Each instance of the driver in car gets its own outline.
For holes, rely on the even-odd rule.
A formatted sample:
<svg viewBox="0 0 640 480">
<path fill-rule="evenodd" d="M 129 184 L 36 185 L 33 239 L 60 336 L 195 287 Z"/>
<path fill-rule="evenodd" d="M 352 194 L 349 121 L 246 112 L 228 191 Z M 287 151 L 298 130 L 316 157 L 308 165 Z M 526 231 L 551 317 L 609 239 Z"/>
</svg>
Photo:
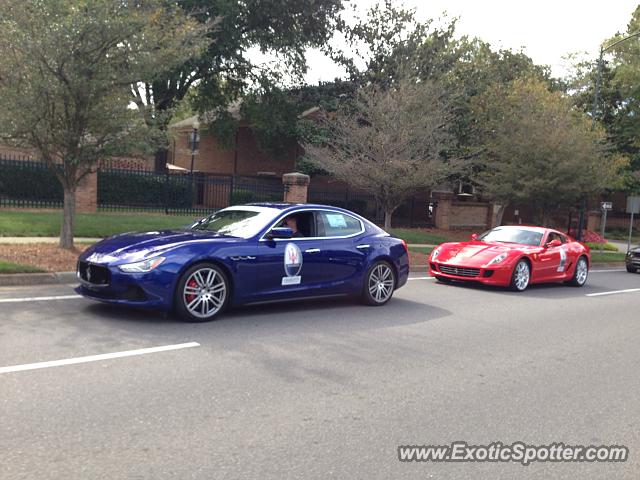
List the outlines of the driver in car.
<svg viewBox="0 0 640 480">
<path fill-rule="evenodd" d="M 298 229 L 298 223 L 297 218 L 295 215 L 291 215 L 284 220 L 283 225 L 285 227 L 290 228 L 293 232 L 292 238 L 297 238 L 304 237 L 304 236 Z"/>
</svg>

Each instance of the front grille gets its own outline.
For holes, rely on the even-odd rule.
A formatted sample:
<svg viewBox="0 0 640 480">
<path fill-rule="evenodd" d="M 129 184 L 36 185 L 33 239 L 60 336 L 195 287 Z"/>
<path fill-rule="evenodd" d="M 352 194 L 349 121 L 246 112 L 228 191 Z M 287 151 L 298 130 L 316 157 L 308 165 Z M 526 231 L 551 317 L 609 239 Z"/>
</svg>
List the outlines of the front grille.
<svg viewBox="0 0 640 480">
<path fill-rule="evenodd" d="M 480 269 L 460 267 L 440 264 L 439 267 L 440 271 L 447 274 L 452 275 L 467 277 L 476 277 L 480 274 Z"/>
<path fill-rule="evenodd" d="M 640 252 L 633 252 L 633 256 L 637 258 L 640 258 Z"/>
<path fill-rule="evenodd" d="M 78 272 L 81 279 L 93 285 L 109 285 L 110 279 L 110 273 L 107 267 L 105 267 L 100 265 L 92 264 L 82 261 L 78 265 Z"/>
</svg>

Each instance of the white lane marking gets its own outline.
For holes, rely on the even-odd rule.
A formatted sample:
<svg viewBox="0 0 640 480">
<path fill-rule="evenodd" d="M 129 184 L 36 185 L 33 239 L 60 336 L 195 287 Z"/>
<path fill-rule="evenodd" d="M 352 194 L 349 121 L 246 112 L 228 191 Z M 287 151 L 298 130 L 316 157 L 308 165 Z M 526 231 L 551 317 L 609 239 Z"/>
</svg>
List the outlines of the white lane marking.
<svg viewBox="0 0 640 480">
<path fill-rule="evenodd" d="M 433 279 L 436 277 L 409 277 L 408 280 L 422 280 L 429 279 Z"/>
<path fill-rule="evenodd" d="M 604 270 L 589 270 L 589 273 L 604 273 L 619 272 L 623 272 L 627 270 L 621 269 L 606 269 Z"/>
<path fill-rule="evenodd" d="M 0 374 L 14 372 L 54 367 L 84 363 L 106 360 L 125 357 L 175 350 L 201 346 L 196 342 L 189 342 L 187 343 L 177 344 L 133 350 L 102 354 L 79 357 L 50 361 L 10 366 L 4 367 L 0 367 Z"/>
<path fill-rule="evenodd" d="M 612 291 L 602 292 L 587 294 L 585 295 L 588 297 L 592 297 L 610 295 L 624 293 L 636 292 L 640 291 L 640 288 L 635 288 L 633 289 L 628 289 Z"/>
<path fill-rule="evenodd" d="M 78 299 L 83 297 L 80 295 L 61 295 L 59 296 L 54 296 L 32 297 L 12 298 L 0 299 L 0 303 L 12 303 L 25 302 L 48 301 L 55 300 Z"/>
</svg>

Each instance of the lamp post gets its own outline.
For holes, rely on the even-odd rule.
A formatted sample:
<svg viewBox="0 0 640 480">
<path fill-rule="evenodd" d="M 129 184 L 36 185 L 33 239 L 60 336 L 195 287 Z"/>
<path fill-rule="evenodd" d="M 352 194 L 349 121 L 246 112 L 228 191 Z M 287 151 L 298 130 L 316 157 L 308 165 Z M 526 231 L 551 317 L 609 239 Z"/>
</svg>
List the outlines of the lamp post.
<svg viewBox="0 0 640 480">
<path fill-rule="evenodd" d="M 198 119 L 196 118 L 193 122 L 192 127 L 193 125 L 193 130 L 191 134 L 190 142 L 191 146 L 191 157 L 190 174 L 193 175 L 195 157 L 199 144 L 199 140 L 200 140 L 198 131 L 200 126 Z"/>
<path fill-rule="evenodd" d="M 600 101 L 600 91 L 602 79 L 603 57 L 604 53 L 617 45 L 640 35 L 640 31 L 633 33 L 614 42 L 607 46 L 601 46 L 597 64 L 596 82 L 595 86 L 594 99 L 592 109 L 592 119 L 595 125 L 598 113 L 598 108 Z M 587 205 L 587 201 L 586 196 L 582 196 L 577 235 L 577 240 L 582 240 L 582 232 L 584 228 L 584 218 Z"/>
</svg>

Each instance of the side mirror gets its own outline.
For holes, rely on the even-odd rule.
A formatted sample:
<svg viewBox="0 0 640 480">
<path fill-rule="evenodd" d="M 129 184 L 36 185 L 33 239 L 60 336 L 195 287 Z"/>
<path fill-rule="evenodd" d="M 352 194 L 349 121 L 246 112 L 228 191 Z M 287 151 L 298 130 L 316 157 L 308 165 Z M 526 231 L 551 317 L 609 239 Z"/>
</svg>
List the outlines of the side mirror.
<svg viewBox="0 0 640 480">
<path fill-rule="evenodd" d="M 554 239 L 546 244 L 546 248 L 549 248 L 558 247 L 562 245 L 562 243 L 560 240 L 556 239 Z"/>
<path fill-rule="evenodd" d="M 286 227 L 275 227 L 270 230 L 266 236 L 266 238 L 273 239 L 288 239 L 293 237 L 293 229 Z"/>
<path fill-rule="evenodd" d="M 474 233 L 473 233 L 470 238 L 471 238 L 472 242 L 473 241 L 477 240 L 478 236 L 478 234 Z"/>
</svg>

